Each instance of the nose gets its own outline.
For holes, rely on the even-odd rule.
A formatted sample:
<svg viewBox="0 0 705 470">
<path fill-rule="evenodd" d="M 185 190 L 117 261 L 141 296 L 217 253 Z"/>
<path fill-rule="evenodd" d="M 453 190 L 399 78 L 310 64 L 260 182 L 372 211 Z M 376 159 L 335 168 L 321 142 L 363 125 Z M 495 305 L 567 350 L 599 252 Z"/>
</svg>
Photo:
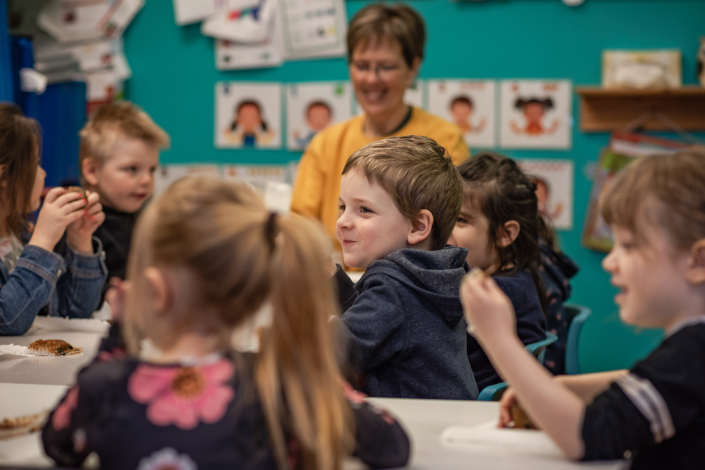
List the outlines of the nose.
<svg viewBox="0 0 705 470">
<path fill-rule="evenodd" d="M 336 227 L 339 229 L 346 229 L 350 227 L 350 218 L 347 214 L 347 210 L 343 210 L 340 214 L 339 217 L 336 222 Z"/>
</svg>

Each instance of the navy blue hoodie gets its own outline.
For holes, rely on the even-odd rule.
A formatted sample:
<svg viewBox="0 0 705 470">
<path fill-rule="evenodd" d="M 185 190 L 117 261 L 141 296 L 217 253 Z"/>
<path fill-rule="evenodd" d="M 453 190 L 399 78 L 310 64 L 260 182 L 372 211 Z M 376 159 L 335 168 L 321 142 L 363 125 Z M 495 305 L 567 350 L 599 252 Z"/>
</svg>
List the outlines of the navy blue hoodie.
<svg viewBox="0 0 705 470">
<path fill-rule="evenodd" d="M 499 271 L 492 276 L 502 291 L 509 297 L 515 310 L 517 335 L 524 345 L 544 340 L 546 336 L 546 321 L 537 291 L 532 279 L 530 271 L 524 270 L 508 275 Z M 468 359 L 472 367 L 477 384 L 480 390 L 488 386 L 502 382 L 502 380 L 492 365 L 489 359 L 475 338 L 468 334 Z"/>
<path fill-rule="evenodd" d="M 372 263 L 349 296 L 351 282 L 347 276 L 341 280 L 340 271 L 336 277 L 339 293 L 344 311 L 342 319 L 358 370 L 367 376 L 363 392 L 375 397 L 454 399 L 477 399 L 478 391 L 467 356 L 466 324 L 459 296 L 460 284 L 468 269 L 465 259 L 468 251 L 463 248 L 447 247 L 442 250 L 430 251 L 402 249 Z"/>
</svg>

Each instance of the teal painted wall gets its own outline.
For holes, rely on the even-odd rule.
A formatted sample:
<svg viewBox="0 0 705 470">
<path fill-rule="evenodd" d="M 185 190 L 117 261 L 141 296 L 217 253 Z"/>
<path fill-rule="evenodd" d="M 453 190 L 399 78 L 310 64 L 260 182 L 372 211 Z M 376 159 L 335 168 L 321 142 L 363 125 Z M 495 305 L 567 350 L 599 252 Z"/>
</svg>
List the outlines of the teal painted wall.
<svg viewBox="0 0 705 470">
<path fill-rule="evenodd" d="M 452 2 L 448 0 L 423 0 L 410 2 L 426 19 L 428 30 L 427 56 L 420 73 L 420 78 L 545 78 L 570 79 L 575 84 L 599 84 L 602 49 L 679 48 L 683 53 L 683 83 L 695 83 L 695 56 L 699 36 L 705 35 L 705 0 L 586 0 L 581 7 L 571 8 L 556 0 L 516 0 L 476 2 Z M 182 27 L 175 25 L 171 0 L 148 0 L 125 35 L 125 50 L 134 74 L 126 86 L 127 97 L 142 106 L 172 136 L 172 149 L 161 156 L 164 163 L 212 162 L 222 163 L 283 164 L 299 158 L 300 153 L 266 150 L 226 150 L 213 148 L 214 86 L 217 81 L 226 80 L 291 82 L 347 79 L 345 59 L 290 62 L 279 68 L 255 70 L 220 72 L 215 69 L 213 39 L 202 36 L 199 24 Z M 576 126 L 573 132 L 573 148 L 568 151 L 506 151 L 509 156 L 528 158 L 567 158 L 575 161 L 575 230 L 559 233 L 563 249 L 578 261 L 582 270 L 573 281 L 574 295 L 570 301 L 592 307 L 593 315 L 585 327 L 580 350 L 585 371 L 627 367 L 650 351 L 661 338 L 661 332 L 630 328 L 621 323 L 612 299 L 615 293 L 600 265 L 603 255 L 580 247 L 580 237 L 591 181 L 584 169 L 596 160 L 599 151 L 608 141 L 608 134 L 583 134 Z M 365 1 L 348 1 L 347 6 L 349 16 L 365 5 Z M 577 120 L 576 99 L 572 107 Z"/>
</svg>

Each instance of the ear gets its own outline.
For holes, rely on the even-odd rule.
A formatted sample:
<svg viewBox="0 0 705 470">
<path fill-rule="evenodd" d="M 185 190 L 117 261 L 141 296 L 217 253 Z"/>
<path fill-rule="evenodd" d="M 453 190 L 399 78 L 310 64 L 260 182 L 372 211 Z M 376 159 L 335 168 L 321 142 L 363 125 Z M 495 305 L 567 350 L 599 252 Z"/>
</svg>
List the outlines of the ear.
<svg viewBox="0 0 705 470">
<path fill-rule="evenodd" d="M 688 262 L 687 273 L 687 279 L 694 284 L 705 284 L 705 239 L 700 239 L 694 243 L 691 249 L 690 258 Z"/>
<path fill-rule="evenodd" d="M 413 59 L 410 70 L 411 71 L 410 75 L 410 79 L 408 83 L 407 82 L 407 87 L 409 87 L 413 84 L 417 77 L 420 69 L 421 63 L 421 57 L 417 57 Z"/>
<path fill-rule="evenodd" d="M 85 158 L 81 163 L 81 172 L 84 178 L 90 185 L 94 187 L 98 185 L 99 178 L 98 177 L 99 167 L 96 161 L 92 158 Z"/>
<path fill-rule="evenodd" d="M 408 245 L 416 245 L 428 239 L 431 233 L 434 220 L 433 216 L 429 210 L 423 209 L 418 214 L 416 222 L 412 227 L 407 238 Z"/>
<path fill-rule="evenodd" d="M 170 309 L 173 301 L 173 293 L 171 287 L 162 271 L 155 267 L 150 267 L 145 270 L 145 279 L 148 284 L 150 293 L 150 300 L 152 309 L 159 317 Z"/>
<path fill-rule="evenodd" d="M 515 241 L 517 237 L 520 232 L 520 224 L 516 221 L 512 220 L 505 223 L 501 230 L 499 241 L 500 246 L 504 248 L 510 245 Z"/>
</svg>

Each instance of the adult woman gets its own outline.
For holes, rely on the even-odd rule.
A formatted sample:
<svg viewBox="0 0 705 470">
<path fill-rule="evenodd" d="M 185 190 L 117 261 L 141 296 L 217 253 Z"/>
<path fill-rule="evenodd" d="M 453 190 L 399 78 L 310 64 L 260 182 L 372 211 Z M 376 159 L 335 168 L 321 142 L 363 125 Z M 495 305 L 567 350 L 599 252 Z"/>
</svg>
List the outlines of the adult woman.
<svg viewBox="0 0 705 470">
<path fill-rule="evenodd" d="M 421 64 L 425 39 L 425 28 L 422 18 L 410 7 L 403 5 L 390 6 L 374 4 L 361 9 L 351 21 L 347 37 L 349 72 L 358 102 L 364 110 L 364 114 L 324 130 L 314 138 L 301 159 L 292 201 L 291 211 L 321 220 L 339 250 L 335 234 L 335 223 L 337 219 L 341 172 L 349 156 L 358 149 L 374 141 L 390 136 L 421 135 L 433 138 L 447 149 L 457 165 L 470 155 L 458 127 L 420 109 L 406 105 L 403 100 L 405 90 L 413 84 Z"/>
</svg>

